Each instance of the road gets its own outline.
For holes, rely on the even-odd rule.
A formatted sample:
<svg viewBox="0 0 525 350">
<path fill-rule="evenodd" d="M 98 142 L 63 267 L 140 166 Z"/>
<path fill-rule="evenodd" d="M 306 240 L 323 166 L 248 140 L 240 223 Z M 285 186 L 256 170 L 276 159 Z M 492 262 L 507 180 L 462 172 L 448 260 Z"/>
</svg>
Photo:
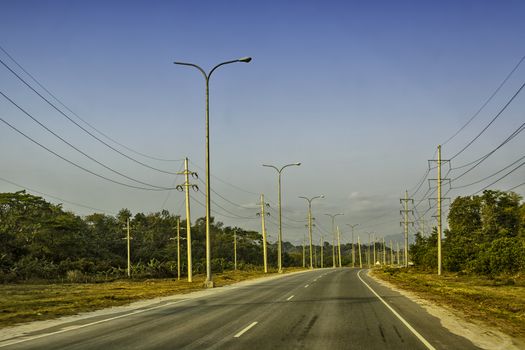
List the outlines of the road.
<svg viewBox="0 0 525 350">
<path fill-rule="evenodd" d="M 98 350 L 113 349 L 404 349 L 477 349 L 472 343 L 451 333 L 441 326 L 438 319 L 430 315 L 418 305 L 398 293 L 378 284 L 366 275 L 366 270 L 344 268 L 340 269 L 320 269 L 219 288 L 192 296 L 184 295 L 146 308 L 100 317 L 89 318 L 31 334 L 0 343 L 0 349 L 94 349 Z"/>
</svg>

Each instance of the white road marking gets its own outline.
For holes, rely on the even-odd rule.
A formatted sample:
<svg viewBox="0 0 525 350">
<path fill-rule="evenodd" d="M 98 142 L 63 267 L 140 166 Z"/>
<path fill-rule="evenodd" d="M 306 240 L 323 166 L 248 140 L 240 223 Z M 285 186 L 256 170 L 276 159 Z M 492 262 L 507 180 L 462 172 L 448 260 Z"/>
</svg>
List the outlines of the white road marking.
<svg viewBox="0 0 525 350">
<path fill-rule="evenodd" d="M 53 335 L 64 333 L 70 331 L 87 327 L 126 317 L 134 315 L 152 310 L 186 301 L 188 299 L 183 299 L 185 300 L 181 300 L 164 304 L 149 308 L 133 311 L 129 313 L 97 321 L 86 324 L 74 326 L 65 327 L 60 330 L 54 332 L 42 334 L 16 340 L 3 342 L 0 344 L 0 348 L 7 346 L 21 343 Z"/>
<path fill-rule="evenodd" d="M 436 350 L 428 341 L 409 324 L 402 316 L 398 313 L 382 298 L 361 278 L 360 274 L 361 270 L 356 274 L 361 281 L 388 309 L 407 327 L 429 350 Z"/>
<path fill-rule="evenodd" d="M 294 296 L 295 295 L 292 295 L 286 299 L 287 301 L 291 300 Z"/>
<path fill-rule="evenodd" d="M 234 338 L 239 338 L 241 336 L 250 329 L 256 325 L 259 322 L 255 321 L 253 322 L 242 330 L 236 334 L 235 333 Z"/>
<path fill-rule="evenodd" d="M 304 288 L 308 288 L 309 286 L 309 284 L 308 284 L 304 286 Z"/>
</svg>

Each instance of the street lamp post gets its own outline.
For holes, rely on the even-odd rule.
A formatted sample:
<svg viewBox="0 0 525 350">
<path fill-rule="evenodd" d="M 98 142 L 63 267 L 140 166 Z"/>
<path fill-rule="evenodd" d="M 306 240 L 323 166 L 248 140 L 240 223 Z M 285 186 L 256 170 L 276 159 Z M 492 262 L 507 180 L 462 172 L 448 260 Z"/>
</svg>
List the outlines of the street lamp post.
<svg viewBox="0 0 525 350">
<path fill-rule="evenodd" d="M 265 167 L 270 167 L 276 170 L 278 174 L 278 199 L 279 219 L 279 223 L 278 246 L 278 273 L 282 273 L 282 220 L 281 197 L 281 174 L 283 170 L 287 167 L 292 166 L 299 166 L 302 164 L 298 162 L 299 163 L 293 163 L 282 166 L 280 169 L 272 165 L 265 164 L 261 165 Z"/>
<path fill-rule="evenodd" d="M 347 224 L 350 228 L 351 226 L 352 238 L 352 267 L 355 267 L 355 249 L 354 244 L 355 246 L 354 239 L 354 228 L 360 224 L 353 224 L 355 225 Z"/>
<path fill-rule="evenodd" d="M 309 234 L 310 254 L 310 269 L 313 269 L 313 260 L 312 256 L 313 252 L 312 235 L 312 221 L 311 202 L 315 199 L 320 198 L 324 198 L 324 195 L 320 195 L 309 199 L 309 198 L 302 196 L 298 197 L 305 199 L 308 203 L 308 218 Z"/>
<path fill-rule="evenodd" d="M 339 213 L 335 214 L 324 214 L 332 218 L 332 225 L 333 243 L 333 268 L 337 267 L 336 266 L 335 251 L 335 217 L 339 215 L 345 215 L 343 213 Z"/>
<path fill-rule="evenodd" d="M 210 235 L 211 204 L 210 195 L 211 190 L 210 183 L 210 173 L 209 140 L 209 81 L 212 74 L 215 70 L 221 66 L 233 63 L 242 62 L 247 63 L 251 61 L 251 57 L 244 57 L 239 59 L 223 62 L 216 65 L 207 73 L 199 66 L 193 63 L 179 62 L 174 62 L 174 64 L 193 67 L 199 70 L 204 75 L 206 86 L 206 170 L 206 244 L 206 277 L 205 286 L 211 288 L 214 286 L 211 274 L 211 258 Z"/>
</svg>

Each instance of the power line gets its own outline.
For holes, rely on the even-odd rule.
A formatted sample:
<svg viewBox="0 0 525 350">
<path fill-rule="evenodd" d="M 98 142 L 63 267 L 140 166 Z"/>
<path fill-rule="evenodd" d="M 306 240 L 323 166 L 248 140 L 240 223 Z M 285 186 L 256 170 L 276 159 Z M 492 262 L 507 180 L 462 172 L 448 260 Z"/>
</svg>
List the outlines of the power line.
<svg viewBox="0 0 525 350">
<path fill-rule="evenodd" d="M 107 143 L 99 138 L 82 126 L 75 121 L 50 101 L 37 91 L 28 83 L 8 66 L 4 61 L 0 59 L 0 63 L 5 67 L 21 81 L 30 89 L 35 93 L 48 104 L 63 116 L 82 130 L 95 139 L 107 147 L 111 149 L 126 158 L 138 164 L 153 170 L 163 173 L 174 175 L 176 175 L 176 173 L 168 171 L 153 167 L 138 160 L 125 154 Z"/>
<path fill-rule="evenodd" d="M 10 184 L 41 195 L 58 200 L 62 202 L 89 209 L 113 215 L 116 215 L 116 213 L 110 211 L 81 204 L 74 202 L 52 195 L 32 189 L 21 185 L 1 177 L 0 176 L 0 180 Z"/>
<path fill-rule="evenodd" d="M 524 162 L 519 165 L 504 175 L 491 183 L 488 185 L 479 190 L 472 195 L 474 195 L 483 191 L 489 187 L 493 185 L 506 177 L 511 174 L 518 169 L 525 165 L 525 162 Z"/>
<path fill-rule="evenodd" d="M 128 179 L 135 182 L 148 186 L 164 190 L 170 190 L 176 188 L 170 188 L 153 185 L 133 178 L 126 175 L 110 167 L 90 156 L 66 140 L 50 129 L 29 113 L 11 99 L 0 90 L 0 95 L 1 95 L 26 115 L 43 128 L 57 138 L 69 146 L 89 159 L 100 165 L 106 169 L 112 172 Z"/>
<path fill-rule="evenodd" d="M 67 106 L 54 94 L 49 90 L 22 66 L 17 62 L 0 44 L 0 50 L 13 62 L 27 75 L 39 86 L 45 91 L 56 101 L 65 108 L 77 118 L 87 125 L 92 129 L 107 139 L 116 144 L 138 155 L 154 160 L 168 162 L 180 162 L 184 159 L 165 159 L 148 155 L 137 151 L 123 144 L 118 142 L 101 131 L 96 128 L 92 125 L 86 121 L 73 111 Z"/>
<path fill-rule="evenodd" d="M 250 191 L 247 190 L 230 183 L 216 176 L 212 175 L 211 177 L 219 181 L 220 182 L 225 184 L 231 187 L 240 191 L 258 196 L 260 195 L 260 194 Z M 191 163 L 196 167 L 203 171 L 206 170 L 195 163 L 190 160 L 190 164 Z"/>
<path fill-rule="evenodd" d="M 479 180 L 465 185 L 454 187 L 452 188 L 455 189 L 459 189 L 471 186 L 475 184 L 477 184 L 489 179 L 490 178 L 506 170 L 512 166 L 519 162 L 525 158 L 525 156 L 522 156 L 522 157 L 515 161 L 509 165 L 508 165 L 502 169 L 490 175 Z"/>
<path fill-rule="evenodd" d="M 483 128 L 479 134 L 475 137 L 465 146 L 458 152 L 453 156 L 449 159 L 452 160 L 463 152 L 482 135 L 501 115 L 506 109 L 509 106 L 522 90 L 525 86 L 525 82 L 520 87 L 510 99 L 504 106 L 488 124 Z"/>
<path fill-rule="evenodd" d="M 473 121 L 487 105 L 495 96 L 514 73 L 522 63 L 525 59 L 525 56 L 523 56 L 510 72 L 495 90 L 483 104 L 465 124 L 449 138 L 440 145 L 445 145 L 455 137 Z"/>
<path fill-rule="evenodd" d="M 510 134 L 502 143 L 492 150 L 480 158 L 479 158 L 475 161 L 474 162 L 475 163 L 472 167 L 465 171 L 464 172 L 453 179 L 450 181 L 452 182 L 462 177 L 475 168 L 480 164 L 483 162 L 494 153 L 518 135 L 524 130 L 525 130 L 525 123 L 524 123 Z M 467 164 L 456 168 L 452 168 L 451 170 L 459 169 L 464 167 L 467 165 L 474 164 L 471 162 Z"/>
<path fill-rule="evenodd" d="M 61 159 L 74 166 L 82 170 L 107 181 L 127 187 L 132 188 L 151 191 L 163 191 L 163 189 L 149 188 L 131 185 L 120 182 L 106 177 L 102 175 L 96 173 L 90 170 L 71 161 L 48 148 L 30 137 L 6 121 L 2 118 L 0 118 L 0 122 L 1 121 L 15 131 L 37 145 L 56 156 Z"/>
</svg>

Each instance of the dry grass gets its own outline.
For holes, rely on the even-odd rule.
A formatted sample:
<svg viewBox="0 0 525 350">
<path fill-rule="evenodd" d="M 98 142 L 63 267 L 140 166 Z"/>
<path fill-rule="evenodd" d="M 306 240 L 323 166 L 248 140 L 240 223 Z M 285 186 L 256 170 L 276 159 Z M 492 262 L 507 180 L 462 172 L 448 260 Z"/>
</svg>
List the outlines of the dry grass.
<svg viewBox="0 0 525 350">
<path fill-rule="evenodd" d="M 182 294 L 203 289 L 205 275 L 194 276 L 192 284 L 185 280 L 167 279 L 133 280 L 121 280 L 113 282 L 100 283 L 48 284 L 16 284 L 0 285 L 0 328 L 20 323 L 49 319 L 115 306 L 128 304 L 135 301 L 177 294 Z M 241 281 L 266 276 L 262 271 L 229 271 L 224 273 L 214 275 L 214 281 L 217 287 L 224 286 Z M 289 272 L 300 270 L 291 268 L 284 271 Z"/>
<path fill-rule="evenodd" d="M 469 318 L 473 318 L 495 327 L 510 335 L 520 337 L 525 337 L 525 278 L 520 276 L 491 279 L 477 276 L 469 276 L 453 274 L 445 274 L 441 276 L 434 274 L 412 271 L 407 271 L 403 269 L 388 269 L 386 270 L 374 270 L 373 275 L 389 282 L 403 289 L 411 291 L 423 298 L 431 301 L 439 305 L 446 306 L 460 312 Z"/>
</svg>

